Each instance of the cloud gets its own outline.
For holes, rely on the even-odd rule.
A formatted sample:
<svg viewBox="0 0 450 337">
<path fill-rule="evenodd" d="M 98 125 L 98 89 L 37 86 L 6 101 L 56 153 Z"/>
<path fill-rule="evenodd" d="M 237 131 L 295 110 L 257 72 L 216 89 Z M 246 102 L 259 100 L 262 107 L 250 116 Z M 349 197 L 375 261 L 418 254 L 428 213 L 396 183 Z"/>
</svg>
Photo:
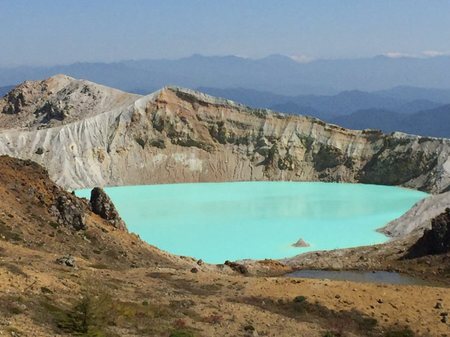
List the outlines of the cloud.
<svg viewBox="0 0 450 337">
<path fill-rule="evenodd" d="M 415 54 L 407 53 L 396 51 L 388 52 L 383 54 L 384 56 L 392 58 L 429 58 L 441 56 L 450 55 L 450 51 L 445 52 L 445 51 L 430 50 L 426 50 Z"/>
<path fill-rule="evenodd" d="M 391 58 L 400 58 L 415 57 L 415 55 L 401 52 L 395 51 L 391 51 L 393 52 L 389 52 L 382 54 L 385 56 Z"/>
<path fill-rule="evenodd" d="M 423 51 L 422 54 L 423 55 L 426 57 L 434 57 L 448 55 L 450 54 L 449 52 L 438 51 L 434 50 L 425 50 L 427 51 Z"/>
<path fill-rule="evenodd" d="M 295 54 L 297 55 L 293 55 L 289 56 L 291 59 L 299 63 L 308 63 L 313 61 L 314 59 L 313 57 L 303 54 Z"/>
</svg>

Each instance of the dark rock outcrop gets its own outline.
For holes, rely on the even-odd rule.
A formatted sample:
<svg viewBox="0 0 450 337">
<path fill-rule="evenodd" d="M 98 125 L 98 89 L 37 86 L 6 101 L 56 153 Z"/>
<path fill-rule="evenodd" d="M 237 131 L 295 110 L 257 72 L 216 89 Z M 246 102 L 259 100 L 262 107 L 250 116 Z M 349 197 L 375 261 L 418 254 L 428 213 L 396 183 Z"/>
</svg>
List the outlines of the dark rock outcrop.
<svg viewBox="0 0 450 337">
<path fill-rule="evenodd" d="M 450 252 L 450 208 L 446 208 L 445 212 L 435 217 L 432 221 L 431 229 L 425 230 L 423 236 L 410 248 L 405 256 L 406 259 L 416 258 L 428 255 L 433 255 L 442 254 Z"/>
<path fill-rule="evenodd" d="M 61 102 L 54 102 L 48 101 L 43 104 L 43 106 L 36 110 L 35 114 L 39 116 L 42 116 L 42 121 L 43 123 L 47 123 L 53 119 L 60 121 L 63 121 L 67 116 L 69 109 L 69 107 L 65 105 L 61 104 Z"/>
<path fill-rule="evenodd" d="M 58 263 L 58 264 L 70 267 L 76 267 L 76 265 L 74 257 L 70 255 L 66 255 L 61 257 L 57 259 L 56 258 L 56 263 Z"/>
<path fill-rule="evenodd" d="M 246 266 L 238 263 L 229 261 L 227 259 L 224 264 L 231 268 L 233 270 L 237 272 L 246 275 L 244 274 L 248 274 L 248 270 Z"/>
<path fill-rule="evenodd" d="M 69 196 L 64 194 L 56 198 L 56 204 L 54 205 L 56 209 L 55 214 L 60 224 L 70 227 L 78 231 L 86 229 L 85 210 L 85 205 L 83 205 L 82 201 L 74 197 Z"/>
<path fill-rule="evenodd" d="M 96 186 L 91 192 L 90 205 L 93 212 L 109 222 L 114 228 L 125 231 L 127 230 L 126 225 L 119 215 L 119 214 L 111 200 L 104 190 Z"/>
<path fill-rule="evenodd" d="M 25 103 L 25 98 L 23 94 L 24 93 L 18 92 L 13 90 L 5 96 L 8 103 L 3 108 L 1 112 L 1 113 L 8 114 L 17 114 Z"/>
</svg>

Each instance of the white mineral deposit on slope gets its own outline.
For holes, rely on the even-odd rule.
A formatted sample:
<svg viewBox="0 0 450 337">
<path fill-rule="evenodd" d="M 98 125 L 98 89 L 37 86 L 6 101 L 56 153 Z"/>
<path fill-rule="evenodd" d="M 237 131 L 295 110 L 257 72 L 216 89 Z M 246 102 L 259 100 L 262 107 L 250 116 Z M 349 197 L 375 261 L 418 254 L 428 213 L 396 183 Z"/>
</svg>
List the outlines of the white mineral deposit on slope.
<svg viewBox="0 0 450 337">
<path fill-rule="evenodd" d="M 393 237 L 402 237 L 416 230 L 421 230 L 432 227 L 431 226 L 430 218 L 431 219 L 444 212 L 446 208 L 450 207 L 450 192 L 434 195 L 433 195 L 416 203 L 410 210 L 400 217 L 391 222 L 384 227 L 381 231 Z"/>
</svg>

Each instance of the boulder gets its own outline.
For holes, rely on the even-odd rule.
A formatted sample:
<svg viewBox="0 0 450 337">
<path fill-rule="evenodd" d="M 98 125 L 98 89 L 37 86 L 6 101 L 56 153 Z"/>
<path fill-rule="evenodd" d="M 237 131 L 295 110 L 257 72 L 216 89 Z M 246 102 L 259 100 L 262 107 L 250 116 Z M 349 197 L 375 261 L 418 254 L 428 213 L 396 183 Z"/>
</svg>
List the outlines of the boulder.
<svg viewBox="0 0 450 337">
<path fill-rule="evenodd" d="M 111 200 L 104 190 L 96 186 L 91 192 L 90 204 L 91 210 L 102 218 L 108 221 L 114 228 L 125 231 L 127 230 L 125 222 L 120 218 L 119 214 Z"/>
<path fill-rule="evenodd" d="M 242 274 L 248 274 L 248 270 L 246 266 L 238 263 L 229 261 L 227 259 L 224 264 L 228 266 L 233 270 Z"/>
<path fill-rule="evenodd" d="M 53 210 L 56 209 L 55 214 L 60 224 L 70 227 L 78 231 L 86 229 L 85 212 L 84 206 L 80 200 L 75 197 L 68 195 L 64 194 L 57 197 Z"/>
<path fill-rule="evenodd" d="M 294 247 L 308 247 L 311 245 L 309 244 L 302 239 L 301 238 L 295 243 L 291 245 Z"/>
<path fill-rule="evenodd" d="M 58 263 L 58 264 L 70 267 L 76 267 L 76 265 L 74 257 L 70 255 L 66 255 L 61 257 L 57 259 L 56 258 L 56 263 Z"/>
<path fill-rule="evenodd" d="M 416 258 L 428 255 L 433 255 L 442 254 L 450 252 L 450 208 L 446 208 L 445 211 L 431 220 L 431 229 L 426 229 L 424 232 L 422 237 L 413 245 L 410 248 L 404 258 Z"/>
</svg>

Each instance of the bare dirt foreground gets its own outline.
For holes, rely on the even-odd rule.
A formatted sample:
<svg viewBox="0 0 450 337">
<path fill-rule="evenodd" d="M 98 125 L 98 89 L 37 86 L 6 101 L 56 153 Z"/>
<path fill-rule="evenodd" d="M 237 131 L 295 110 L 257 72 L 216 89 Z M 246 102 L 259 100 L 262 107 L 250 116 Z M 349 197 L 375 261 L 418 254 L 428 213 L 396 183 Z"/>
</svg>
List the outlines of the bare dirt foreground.
<svg viewBox="0 0 450 337">
<path fill-rule="evenodd" d="M 65 336 L 78 333 L 83 336 L 173 336 L 427 336 L 448 336 L 450 326 L 441 322 L 450 302 L 449 289 L 418 286 L 392 286 L 319 280 L 309 280 L 269 277 L 247 277 L 210 271 L 208 266 L 197 266 L 198 272 L 193 274 L 188 268 L 151 267 L 116 270 L 93 264 L 85 259 L 77 258 L 78 269 L 54 264 L 57 255 L 32 250 L 2 243 L 2 254 L 0 271 L 2 316 L 0 320 L 0 331 L 3 335 L 22 336 Z"/>
<path fill-rule="evenodd" d="M 309 280 L 241 274 L 238 266 L 210 265 L 188 258 L 172 256 L 149 245 L 120 227 L 118 218 L 108 218 L 113 212 L 105 199 L 103 210 L 99 215 L 92 212 L 88 201 L 79 199 L 63 191 L 51 182 L 43 168 L 31 162 L 0 156 L 0 334 L 6 336 L 165 336 L 169 337 L 210 336 L 314 336 L 320 337 L 355 336 L 450 336 L 447 313 L 450 308 L 450 291 L 443 287 L 405 286 L 392 286 L 321 280 Z M 277 262 L 263 261 L 251 268 L 282 271 L 287 269 Z"/>
</svg>

